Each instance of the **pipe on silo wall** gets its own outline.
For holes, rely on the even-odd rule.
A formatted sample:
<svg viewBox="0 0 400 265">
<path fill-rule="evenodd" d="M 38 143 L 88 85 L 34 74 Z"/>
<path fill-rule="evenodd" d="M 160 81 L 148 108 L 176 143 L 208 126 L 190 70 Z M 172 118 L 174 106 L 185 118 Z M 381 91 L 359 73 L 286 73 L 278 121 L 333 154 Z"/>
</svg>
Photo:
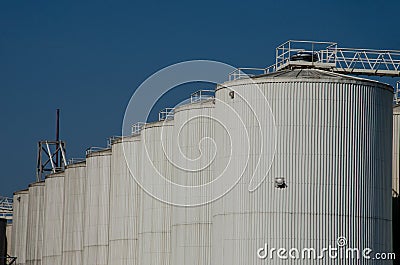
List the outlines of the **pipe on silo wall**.
<svg viewBox="0 0 400 265">
<path fill-rule="evenodd" d="M 256 159 L 260 157 L 260 174 L 267 173 L 266 178 L 255 191 L 249 192 L 251 172 L 247 171 L 236 187 L 214 204 L 213 216 L 214 231 L 213 250 L 213 264 L 265 264 L 266 260 L 257 258 L 257 250 L 267 245 L 271 248 L 310 248 L 321 249 L 330 245 L 336 246 L 337 237 L 345 237 L 350 246 L 373 249 L 378 252 L 390 252 L 392 248 L 391 232 L 391 163 L 392 121 L 391 116 L 392 90 L 390 86 L 376 82 L 317 70 L 295 70 L 279 72 L 262 77 L 228 82 L 218 87 L 216 97 L 225 102 L 244 117 L 252 117 L 251 108 L 246 105 L 242 96 L 254 104 L 263 103 L 258 91 L 268 99 L 276 123 L 276 150 L 272 166 L 268 171 L 265 155 L 257 152 L 256 146 L 261 144 L 261 136 L 250 129 L 258 126 L 249 118 L 244 119 L 249 135 L 250 144 L 249 165 L 255 164 Z M 285 179 L 285 187 L 276 187 L 276 177 Z M 244 158 L 238 154 L 231 154 L 234 165 Z M 340 264 L 340 260 L 328 259 L 323 264 Z M 275 256 L 276 264 L 283 264 L 288 261 L 280 260 Z M 234 126 L 230 131 L 231 135 L 239 132 Z M 234 99 L 228 94 L 233 90 L 235 95 Z M 368 264 L 365 259 L 356 264 Z M 215 112 L 220 111 L 217 104 Z M 251 83 L 256 82 L 258 88 Z"/>
<path fill-rule="evenodd" d="M 148 192 L 141 191 L 141 224 L 139 230 L 139 256 L 140 264 L 161 264 L 166 265 L 170 264 L 170 256 L 171 248 L 170 244 L 171 226 L 171 206 L 159 200 L 153 196 L 155 194 L 162 196 L 169 196 L 170 192 L 170 187 L 162 184 L 161 178 L 171 180 L 173 175 L 173 168 L 169 160 L 166 156 L 166 152 L 170 154 L 173 144 L 173 139 L 172 135 L 173 129 L 173 121 L 161 121 L 145 125 L 141 132 L 142 160 L 142 168 L 139 181 L 143 183 Z M 163 150 L 162 141 L 164 144 L 164 148 L 168 149 L 167 151 Z M 158 175 L 160 171 L 162 176 Z M 152 196 L 146 193 L 149 192 Z"/>
<path fill-rule="evenodd" d="M 45 208 L 44 210 L 45 188 L 45 182 L 41 181 L 29 185 L 29 192 L 28 215 L 27 240 L 26 241 L 26 265 L 41 265 L 43 256 L 43 244 L 44 224 Z"/>
<path fill-rule="evenodd" d="M 173 196 L 180 196 L 186 198 L 191 198 L 195 201 L 202 200 L 199 198 L 194 198 L 191 196 L 202 196 L 207 197 L 209 194 L 204 193 L 195 195 L 191 193 L 190 187 L 203 185 L 212 181 L 215 167 L 215 161 L 213 161 L 213 146 L 209 141 L 214 140 L 214 126 L 215 122 L 213 118 L 214 105 L 213 100 L 208 100 L 197 103 L 184 105 L 175 109 L 174 122 L 174 132 L 173 136 L 175 139 L 174 159 L 177 163 L 176 171 L 173 182 L 189 187 L 185 190 L 185 194 L 177 194 L 173 193 Z M 209 203 L 201 206 L 174 207 L 173 211 L 171 241 L 171 264 L 190 264 L 207 265 L 211 264 L 212 215 L 211 208 L 211 204 Z M 192 201 L 188 199 L 185 205 L 191 205 Z"/>
<path fill-rule="evenodd" d="M 83 265 L 83 249 L 84 227 L 85 192 L 86 190 L 86 163 L 84 162 L 68 165 L 65 171 L 64 190 L 64 205 L 63 228 L 62 257 L 62 265 Z"/>
<path fill-rule="evenodd" d="M 11 251 L 11 257 L 17 257 L 16 264 L 19 265 L 26 265 L 26 254 L 27 244 L 26 246 L 27 238 L 28 216 L 29 192 L 28 188 L 27 190 L 23 190 L 15 192 L 13 196 L 13 224 L 12 228 Z"/>
<path fill-rule="evenodd" d="M 44 237 L 42 265 L 62 265 L 62 253 L 64 208 L 64 186 L 65 172 L 47 175 L 45 181 L 45 200 L 44 204 L 45 208 L 44 227 Z"/>
<path fill-rule="evenodd" d="M 400 117 L 400 106 L 397 106 L 393 108 L 393 164 L 392 162 L 393 166 L 392 172 L 393 176 L 393 192 L 396 197 L 398 197 L 400 193 L 399 185 L 400 171 Z"/>
<path fill-rule="evenodd" d="M 138 177 L 141 165 L 140 162 L 141 155 L 140 136 L 135 136 L 131 137 L 126 137 L 119 139 L 112 144 L 111 172 L 110 195 L 110 215 L 109 238 L 109 253 L 108 264 L 118 265 L 133 264 L 141 264 L 138 259 L 138 241 L 140 193 L 140 188 L 137 184 L 133 176 Z"/>
<path fill-rule="evenodd" d="M 83 265 L 107 265 L 108 259 L 108 249 L 109 209 L 110 203 L 109 199 L 110 191 L 111 163 L 111 149 L 105 149 L 107 150 L 90 153 L 86 159 L 86 173 L 87 175 L 85 197 L 84 226 Z"/>
</svg>

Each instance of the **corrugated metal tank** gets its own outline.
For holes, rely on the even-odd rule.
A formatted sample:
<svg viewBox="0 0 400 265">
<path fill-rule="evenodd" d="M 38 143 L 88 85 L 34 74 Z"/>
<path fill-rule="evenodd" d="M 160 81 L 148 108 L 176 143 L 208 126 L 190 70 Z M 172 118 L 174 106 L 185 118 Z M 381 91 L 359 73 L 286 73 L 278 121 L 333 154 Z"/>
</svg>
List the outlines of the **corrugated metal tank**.
<svg viewBox="0 0 400 265">
<path fill-rule="evenodd" d="M 200 201 L 200 198 L 193 198 L 190 196 L 200 196 L 207 197 L 206 191 L 196 195 L 192 194 L 190 187 L 204 185 L 212 181 L 215 165 L 213 144 L 209 141 L 214 138 L 214 122 L 213 118 L 214 104 L 213 98 L 196 103 L 184 105 L 175 109 L 174 122 L 174 136 L 176 140 L 173 159 L 176 165 L 176 172 L 173 180 L 175 183 L 189 187 L 185 191 L 186 194 L 179 194 L 173 193 L 173 196 L 178 196 L 188 199 L 183 203 L 190 206 L 193 201 Z M 195 264 L 202 265 L 211 264 L 212 215 L 211 208 L 211 204 L 193 207 L 173 207 L 171 243 L 171 264 Z"/>
<path fill-rule="evenodd" d="M 350 246 L 362 248 L 368 247 L 378 251 L 388 252 L 392 250 L 391 231 L 391 177 L 392 107 L 392 87 L 373 81 L 317 70 L 299 70 L 283 71 L 260 77 L 227 82 L 217 87 L 216 98 L 228 104 L 241 116 L 249 133 L 250 146 L 249 169 L 234 189 L 215 203 L 213 213 L 214 234 L 213 241 L 213 264 L 264 264 L 269 261 L 258 259 L 257 250 L 268 244 L 268 248 L 312 248 L 321 249 L 329 245 L 336 246 L 336 239 L 341 236 L 345 237 Z M 252 117 L 252 108 L 256 107 L 268 114 L 268 107 L 246 106 L 245 97 L 253 104 L 265 104 L 260 92 L 268 100 L 275 120 L 276 130 L 276 152 L 271 168 L 268 172 L 268 153 L 258 154 L 256 146 L 261 144 L 260 134 L 253 134 L 252 128 L 259 126 Z M 257 174 L 267 174 L 264 181 L 254 192 L 249 192 L 249 181 L 253 172 Z M 286 188 L 275 188 L 275 177 L 285 178 Z M 235 165 L 245 158 L 236 152 L 230 157 Z M 298 264 L 298 260 L 279 260 L 275 255 L 274 264 L 287 264 L 291 262 Z M 224 167 L 222 156 L 228 154 L 223 152 L 217 155 L 219 167 Z M 323 264 L 342 264 L 340 260 L 326 259 Z M 260 157 L 259 171 L 251 171 L 251 167 Z M 225 115 L 227 120 L 234 115 L 227 113 L 218 113 L 217 117 Z M 229 133 L 233 135 L 239 131 L 232 126 Z M 365 264 L 368 260 L 359 260 L 357 264 Z M 215 112 L 221 111 L 217 103 Z M 314 265 L 320 261 L 308 261 Z M 302 264 L 309 264 L 302 260 Z"/>
<path fill-rule="evenodd" d="M 64 206 L 63 229 L 62 258 L 62 265 L 83 265 L 83 249 L 84 227 L 85 192 L 86 188 L 86 162 L 82 162 L 80 163 L 72 164 L 68 165 L 65 171 L 64 190 Z"/>
<path fill-rule="evenodd" d="M 400 106 L 395 106 L 393 109 L 393 164 L 392 162 L 393 166 L 392 172 L 393 176 L 393 184 L 392 182 L 394 196 L 398 197 L 400 193 L 399 187 L 400 167 L 400 113 Z"/>
<path fill-rule="evenodd" d="M 83 264 L 88 265 L 106 265 L 108 261 L 108 237 L 110 196 L 111 158 L 111 149 L 107 149 L 105 150 L 91 153 L 87 155 L 86 162 L 86 173 L 87 175 L 85 197 L 84 226 Z"/>
<path fill-rule="evenodd" d="M 109 239 L 109 260 L 108 264 L 118 265 L 131 264 L 140 264 L 138 260 L 138 237 L 140 194 L 139 196 L 140 189 L 130 172 L 130 169 L 136 178 L 139 174 L 141 149 L 140 142 L 140 136 L 134 136 L 121 138 L 113 142 L 112 147 L 111 172 L 110 195 L 110 216 Z"/>
<path fill-rule="evenodd" d="M 29 190 L 22 190 L 14 193 L 13 198 L 13 219 L 11 247 L 11 256 L 17 257 L 16 265 L 21 265 L 26 264 L 26 248 L 27 236 L 28 216 Z"/>
<path fill-rule="evenodd" d="M 12 237 L 12 223 L 8 223 L 6 227 L 7 246 L 7 254 L 11 256 Z"/>
<path fill-rule="evenodd" d="M 171 248 L 170 244 L 171 226 L 171 206 L 161 201 L 145 192 L 142 192 L 141 203 L 141 224 L 139 230 L 139 256 L 140 264 L 155 265 L 161 264 L 165 265 L 169 265 Z M 151 194 L 157 194 L 163 196 L 169 194 L 169 186 L 160 184 L 162 177 L 171 180 L 173 173 L 173 168 L 163 149 L 162 141 L 164 144 L 164 148 L 171 149 L 173 145 L 174 138 L 172 137 L 173 129 L 173 121 L 161 121 L 145 125 L 141 132 L 142 160 L 142 173 L 139 180 Z M 160 171 L 162 176 L 158 175 Z"/>
<path fill-rule="evenodd" d="M 65 172 L 61 173 L 56 173 L 46 176 L 45 183 L 45 199 L 44 206 L 45 204 L 44 231 L 44 237 L 43 252 L 42 265 L 62 265 L 62 249 L 63 237 L 64 191 L 64 182 Z"/>
<path fill-rule="evenodd" d="M 44 226 L 45 206 L 44 202 L 45 194 L 45 181 L 29 184 L 29 192 L 28 215 L 27 240 L 26 241 L 26 265 L 37 265 L 42 264 L 43 252 L 43 242 Z"/>
</svg>

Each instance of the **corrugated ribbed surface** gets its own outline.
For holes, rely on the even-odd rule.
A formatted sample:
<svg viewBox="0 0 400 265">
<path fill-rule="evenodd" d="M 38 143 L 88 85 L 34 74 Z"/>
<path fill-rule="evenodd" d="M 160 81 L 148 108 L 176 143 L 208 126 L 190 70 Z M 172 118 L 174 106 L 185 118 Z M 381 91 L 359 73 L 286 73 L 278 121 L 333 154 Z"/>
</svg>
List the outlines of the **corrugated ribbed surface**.
<svg viewBox="0 0 400 265">
<path fill-rule="evenodd" d="M 43 241 L 44 219 L 45 214 L 44 210 L 45 182 L 37 182 L 39 183 L 34 183 L 29 186 L 29 192 L 28 215 L 28 224 L 27 228 L 26 265 L 38 265 L 42 264 L 43 250 Z"/>
<path fill-rule="evenodd" d="M 12 223 L 8 224 L 7 223 L 6 230 L 7 246 L 7 254 L 10 255 L 11 255 L 12 238 Z"/>
<path fill-rule="evenodd" d="M 26 264 L 27 235 L 28 215 L 29 193 L 28 189 L 23 191 L 20 191 L 15 193 L 13 197 L 13 217 L 12 238 L 11 256 L 18 257 L 16 264 L 19 265 Z"/>
<path fill-rule="evenodd" d="M 175 148 L 173 154 L 178 166 L 174 175 L 174 182 L 189 187 L 186 191 L 186 194 L 173 194 L 173 196 L 180 196 L 188 199 L 185 205 L 190 205 L 190 202 L 195 200 L 188 200 L 192 195 L 190 187 L 206 184 L 212 181 L 215 165 L 213 149 L 213 145 L 209 141 L 214 138 L 214 122 L 213 118 L 214 104 L 212 101 L 186 105 L 180 109 L 175 109 L 174 126 Z M 195 264 L 202 265 L 211 264 L 211 249 L 212 225 L 211 204 L 207 204 L 203 206 L 191 207 L 174 207 L 173 210 L 171 242 L 171 264 Z M 207 194 L 199 194 L 199 196 L 207 197 Z"/>
<path fill-rule="evenodd" d="M 305 80 L 285 79 L 277 80 L 259 79 L 259 87 L 270 103 L 277 127 L 277 148 L 272 167 L 260 188 L 253 192 L 248 192 L 249 176 L 245 175 L 238 186 L 215 204 L 213 221 L 214 225 L 213 264 L 265 264 L 266 261 L 257 258 L 256 251 L 267 243 L 270 248 L 298 248 L 313 247 L 317 249 L 336 245 L 336 239 L 340 236 L 346 237 L 350 245 L 362 248 L 368 247 L 378 251 L 391 251 L 391 182 L 389 176 L 391 176 L 391 139 L 392 131 L 391 108 L 392 92 L 371 82 L 336 80 Z M 251 128 L 251 112 L 238 97 L 230 99 L 228 89 L 217 90 L 217 97 L 229 104 L 243 116 L 246 127 Z M 256 95 L 254 86 L 243 84 L 231 88 L 248 98 Z M 274 177 L 284 177 L 288 186 L 283 189 L 274 188 Z M 273 264 L 298 264 L 298 260 L 275 260 Z M 340 260 L 325 260 L 323 264 L 342 264 Z M 263 155 L 261 155 L 261 172 L 267 172 L 267 168 L 263 168 Z M 318 261 L 302 261 L 302 264 L 319 264 Z M 244 159 L 239 155 L 233 154 L 231 159 Z M 250 155 L 249 165 L 255 162 L 251 155 L 259 155 L 254 153 Z M 250 139 L 256 146 L 260 139 Z M 366 260 L 360 260 L 358 264 L 366 264 Z M 231 128 L 230 134 L 236 133 L 235 128 Z"/>
<path fill-rule="evenodd" d="M 64 205 L 64 173 L 59 173 L 57 174 L 53 174 L 47 177 L 45 181 L 45 200 L 44 204 L 45 208 L 44 227 L 44 235 L 43 254 L 42 265 L 61 265 L 62 263 L 63 223 Z"/>
<path fill-rule="evenodd" d="M 109 210 L 110 204 L 109 200 L 110 190 L 111 164 L 111 150 L 105 150 L 107 151 L 96 152 L 89 155 L 86 160 L 86 173 L 87 175 L 85 197 L 84 226 L 83 263 L 85 265 L 106 265 L 108 261 L 108 248 Z"/>
<path fill-rule="evenodd" d="M 161 264 L 166 265 L 170 264 L 170 254 L 171 248 L 170 244 L 171 226 L 171 206 L 164 203 L 142 191 L 141 216 L 139 232 L 139 256 L 140 264 L 157 265 Z M 173 120 L 166 122 L 159 122 L 148 125 L 141 131 L 142 145 L 142 168 L 140 177 L 142 181 L 152 194 L 167 194 L 169 186 L 160 185 L 161 177 L 171 179 L 173 169 L 160 142 L 163 142 L 165 148 L 170 149 L 173 145 L 173 139 L 172 135 L 173 131 Z M 158 174 L 162 173 L 162 177 Z"/>
<path fill-rule="evenodd" d="M 129 167 L 137 178 L 141 167 L 140 160 L 141 151 L 140 140 L 140 136 L 137 137 L 127 137 L 117 142 L 112 145 L 112 158 L 111 169 L 112 173 L 110 191 L 110 216 L 109 239 L 109 260 L 108 264 L 118 265 L 133 264 L 131 265 L 140 264 L 137 259 L 138 253 L 138 224 L 140 199 L 139 195 L 140 189 L 129 171 L 127 161 L 129 161 Z"/>
<path fill-rule="evenodd" d="M 86 186 L 86 164 L 84 163 L 69 165 L 65 171 L 64 194 L 64 210 L 63 223 L 62 264 L 65 265 L 83 265 L 83 258 L 82 251 L 83 253 L 84 221 L 85 188 Z"/>
</svg>

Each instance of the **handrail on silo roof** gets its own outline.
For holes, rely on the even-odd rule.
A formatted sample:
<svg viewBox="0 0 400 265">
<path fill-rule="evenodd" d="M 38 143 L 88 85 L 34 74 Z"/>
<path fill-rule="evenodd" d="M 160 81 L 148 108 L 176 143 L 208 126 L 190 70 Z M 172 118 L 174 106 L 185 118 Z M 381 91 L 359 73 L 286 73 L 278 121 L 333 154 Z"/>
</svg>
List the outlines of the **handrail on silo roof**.
<svg viewBox="0 0 400 265">
<path fill-rule="evenodd" d="M 90 147 L 86 149 L 86 155 L 88 155 L 94 152 L 102 151 L 108 149 L 108 147 Z"/>
<path fill-rule="evenodd" d="M 107 139 L 107 144 L 108 148 L 111 148 L 112 145 L 114 141 L 115 141 L 122 138 L 122 136 L 112 136 L 108 138 Z"/>
<path fill-rule="evenodd" d="M 145 124 L 146 126 L 146 123 L 144 122 L 138 122 L 134 124 L 133 124 L 131 128 L 132 128 L 132 130 L 131 134 L 134 135 L 139 135 Z"/>
<path fill-rule="evenodd" d="M 394 104 L 400 104 L 400 81 L 398 81 L 397 80 L 396 85 L 394 93 Z"/>
<path fill-rule="evenodd" d="M 162 109 L 159 113 L 159 121 L 167 120 L 171 120 L 174 119 L 174 114 L 175 108 L 166 108 Z"/>
<path fill-rule="evenodd" d="M 191 103 L 199 102 L 200 101 L 210 99 L 215 97 L 215 90 L 199 90 L 191 94 Z"/>
<path fill-rule="evenodd" d="M 80 163 L 86 160 L 85 158 L 70 158 L 68 161 L 68 165 L 77 164 L 75 163 Z"/>
<path fill-rule="evenodd" d="M 228 76 L 229 81 L 233 81 L 234 80 L 248 78 L 259 75 L 266 74 L 266 69 L 270 68 L 272 67 L 267 67 L 269 68 L 238 68 L 231 72 Z"/>
</svg>

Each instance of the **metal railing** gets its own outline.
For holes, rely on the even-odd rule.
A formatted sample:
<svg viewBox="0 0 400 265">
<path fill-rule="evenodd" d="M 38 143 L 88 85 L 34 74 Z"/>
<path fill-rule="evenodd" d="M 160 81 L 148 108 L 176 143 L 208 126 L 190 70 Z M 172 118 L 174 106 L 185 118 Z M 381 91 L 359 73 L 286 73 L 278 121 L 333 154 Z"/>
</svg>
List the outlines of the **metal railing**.
<svg viewBox="0 0 400 265">
<path fill-rule="evenodd" d="M 133 124 L 131 128 L 132 131 L 131 132 L 132 135 L 136 135 L 140 134 L 140 133 L 143 128 L 143 126 L 147 123 L 143 122 L 138 122 L 134 124 Z"/>
<path fill-rule="evenodd" d="M 176 109 L 172 108 L 166 108 L 162 110 L 159 113 L 159 121 L 167 120 L 171 120 L 174 119 L 174 110 Z"/>
<path fill-rule="evenodd" d="M 295 60 L 295 56 L 301 54 L 309 54 L 312 58 L 311 62 L 306 63 L 311 65 L 318 64 L 321 66 L 330 67 L 335 67 L 336 52 L 337 48 L 337 43 L 333 42 L 304 41 L 293 40 L 289 40 L 276 48 L 276 52 L 275 69 L 278 70 L 285 68 L 291 65 L 304 65 L 304 61 L 300 60 Z"/>
<path fill-rule="evenodd" d="M 400 51 L 390 50 L 381 50 L 361 49 L 341 48 L 336 49 L 336 65 L 334 71 L 340 72 L 349 73 L 384 76 L 400 76 Z"/>
<path fill-rule="evenodd" d="M 115 141 L 122 138 L 122 136 L 112 136 L 108 138 L 107 139 L 107 147 L 110 148 L 111 148 L 111 147 L 114 142 Z"/>
<path fill-rule="evenodd" d="M 327 42 L 305 41 L 290 40 L 276 48 L 276 53 L 275 70 L 279 70 L 297 66 L 322 68 L 329 69 L 335 72 L 349 74 L 384 76 L 400 76 L 400 51 L 396 50 L 380 50 L 366 49 L 344 48 L 339 48 L 336 42 Z M 302 60 L 302 56 L 309 56 L 308 60 Z"/>
<path fill-rule="evenodd" d="M 6 219 L 8 220 L 12 220 L 13 204 L 13 198 L 6 197 L 2 196 L 0 196 L 0 218 Z"/>
<path fill-rule="evenodd" d="M 108 147 L 90 147 L 88 148 L 87 148 L 85 153 L 87 154 L 85 155 L 88 155 L 95 152 L 103 151 L 109 149 Z"/>
<path fill-rule="evenodd" d="M 86 160 L 85 158 L 70 158 L 68 161 L 68 165 L 79 163 L 80 163 Z"/>
<path fill-rule="evenodd" d="M 191 94 L 191 100 L 190 98 L 191 103 L 199 102 L 200 101 L 210 99 L 215 97 L 215 90 L 199 90 Z"/>
<path fill-rule="evenodd" d="M 259 75 L 265 74 L 266 73 L 266 69 L 262 68 L 238 68 L 236 69 L 230 73 L 229 73 L 228 77 L 229 81 L 233 81 L 234 80 L 248 78 L 253 77 Z"/>
<path fill-rule="evenodd" d="M 398 81 L 397 80 L 396 85 L 394 92 L 394 104 L 400 104 L 400 81 Z"/>
</svg>

